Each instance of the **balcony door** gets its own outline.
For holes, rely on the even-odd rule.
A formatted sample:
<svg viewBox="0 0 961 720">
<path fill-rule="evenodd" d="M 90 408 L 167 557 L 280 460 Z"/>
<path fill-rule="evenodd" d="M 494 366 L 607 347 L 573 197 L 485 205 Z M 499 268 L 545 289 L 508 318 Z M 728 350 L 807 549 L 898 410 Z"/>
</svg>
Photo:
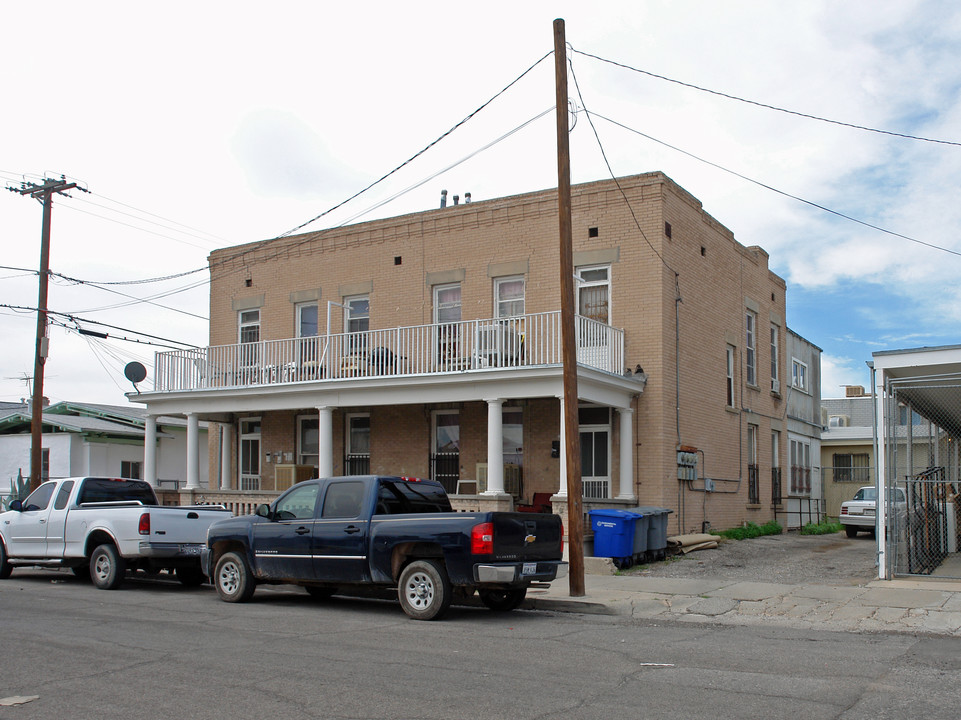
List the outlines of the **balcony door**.
<svg viewBox="0 0 961 720">
<path fill-rule="evenodd" d="M 240 421 L 240 442 L 239 446 L 240 490 L 259 490 L 261 485 L 261 418 L 247 418 Z"/>
<path fill-rule="evenodd" d="M 435 329 L 435 362 L 441 371 L 452 369 L 457 366 L 455 360 L 461 356 L 460 343 L 461 297 L 461 287 L 460 283 L 433 286 L 433 312 Z"/>
<path fill-rule="evenodd" d="M 594 367 L 609 367 L 609 358 L 611 353 L 610 338 L 604 326 L 610 325 L 610 265 L 577 268 L 577 312 L 580 317 L 595 322 L 577 321 L 577 361 Z"/>
</svg>

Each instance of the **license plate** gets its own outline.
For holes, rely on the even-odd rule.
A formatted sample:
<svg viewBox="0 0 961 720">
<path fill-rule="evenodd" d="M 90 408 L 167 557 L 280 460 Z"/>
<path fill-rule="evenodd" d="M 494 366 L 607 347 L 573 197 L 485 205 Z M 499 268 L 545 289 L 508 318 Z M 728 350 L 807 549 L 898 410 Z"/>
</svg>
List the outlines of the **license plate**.
<svg viewBox="0 0 961 720">
<path fill-rule="evenodd" d="M 871 508 L 865 508 L 863 512 L 864 515 L 868 515 L 873 516 L 875 515 L 875 509 Z"/>
<path fill-rule="evenodd" d="M 180 550 L 181 554 L 188 555 L 200 555 L 201 551 L 201 547 L 197 545 L 181 545 Z"/>
<path fill-rule="evenodd" d="M 522 575 L 532 575 L 537 573 L 537 562 L 524 562 L 522 569 Z"/>
</svg>

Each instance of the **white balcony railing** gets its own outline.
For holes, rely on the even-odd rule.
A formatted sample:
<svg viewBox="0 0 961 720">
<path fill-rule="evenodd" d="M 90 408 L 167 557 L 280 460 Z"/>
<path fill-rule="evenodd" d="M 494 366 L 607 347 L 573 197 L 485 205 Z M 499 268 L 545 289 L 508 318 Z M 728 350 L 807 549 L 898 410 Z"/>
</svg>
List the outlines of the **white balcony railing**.
<svg viewBox="0 0 961 720">
<path fill-rule="evenodd" d="M 201 390 L 364 378 L 481 371 L 562 364 L 560 312 L 549 312 L 512 318 L 477 320 L 247 343 L 157 353 L 154 377 L 155 391 Z M 577 315 L 577 363 L 619 376 L 623 371 L 623 330 Z"/>
</svg>

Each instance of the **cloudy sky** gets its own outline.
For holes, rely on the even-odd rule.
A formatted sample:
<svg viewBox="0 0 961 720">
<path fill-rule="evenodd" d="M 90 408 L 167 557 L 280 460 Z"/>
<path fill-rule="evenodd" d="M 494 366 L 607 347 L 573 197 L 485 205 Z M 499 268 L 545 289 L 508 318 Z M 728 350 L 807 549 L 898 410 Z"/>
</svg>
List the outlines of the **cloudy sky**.
<svg viewBox="0 0 961 720">
<path fill-rule="evenodd" d="M 844 384 L 869 384 L 865 363 L 876 350 L 960 343 L 961 205 L 961 4 L 944 1 L 726 2 L 364 3 L 333 10 L 318 2 L 54 2 L 4 3 L 0 11 L 1 48 L 0 184 L 64 175 L 90 192 L 56 198 L 52 222 L 50 307 L 65 326 L 52 326 L 44 392 L 54 402 L 65 400 L 126 404 L 123 364 L 136 359 L 151 368 L 157 341 L 207 344 L 207 289 L 203 269 L 209 250 L 280 235 L 321 214 L 409 159 L 535 66 L 469 122 L 381 184 L 308 227 L 314 229 L 437 207 L 441 188 L 481 200 L 556 186 L 553 117 L 554 87 L 552 58 L 552 19 L 565 17 L 578 107 L 589 110 L 612 169 L 619 176 L 660 169 L 689 191 L 745 245 L 761 245 L 788 286 L 788 326 L 823 349 L 823 396 L 842 396 Z M 29 394 L 36 320 L 37 282 L 42 215 L 39 203 L 12 191 L 0 194 L 0 401 L 15 401 Z M 609 177 L 590 123 L 581 111 L 571 134 L 574 183 Z M 809 119 L 802 114 L 923 139 L 913 139 Z M 77 327 L 109 333 L 107 340 L 78 335 Z"/>
</svg>

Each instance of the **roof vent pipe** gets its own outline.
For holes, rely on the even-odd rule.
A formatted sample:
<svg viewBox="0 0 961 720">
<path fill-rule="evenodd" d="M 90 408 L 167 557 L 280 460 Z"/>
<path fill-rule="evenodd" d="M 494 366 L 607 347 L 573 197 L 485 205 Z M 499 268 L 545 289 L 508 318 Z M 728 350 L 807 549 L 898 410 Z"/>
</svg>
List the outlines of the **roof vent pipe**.
<svg viewBox="0 0 961 720">
<path fill-rule="evenodd" d="M 471 194 L 472 193 L 469 192 L 465 193 L 465 204 L 470 204 L 471 200 Z"/>
<path fill-rule="evenodd" d="M 445 188 L 441 192 L 440 208 L 445 208 L 447 204 L 447 196 L 448 192 Z"/>
<path fill-rule="evenodd" d="M 453 198 L 453 203 L 455 206 L 459 205 L 459 195 L 454 195 Z"/>
</svg>

